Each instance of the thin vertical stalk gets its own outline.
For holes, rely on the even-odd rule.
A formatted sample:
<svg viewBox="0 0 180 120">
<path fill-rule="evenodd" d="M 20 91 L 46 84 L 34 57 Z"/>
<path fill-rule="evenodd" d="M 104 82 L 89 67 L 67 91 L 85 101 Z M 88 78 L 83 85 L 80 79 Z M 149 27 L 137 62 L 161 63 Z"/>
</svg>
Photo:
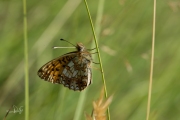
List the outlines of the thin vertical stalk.
<svg viewBox="0 0 180 120">
<path fill-rule="evenodd" d="M 107 99 L 107 92 L 106 83 L 104 75 L 104 71 L 103 70 L 101 57 L 99 49 L 97 40 L 95 32 L 94 27 L 90 13 L 87 2 L 88 1 L 84 0 L 86 8 L 89 18 L 92 30 L 94 38 L 94 40 L 96 47 L 98 55 L 99 63 L 100 63 L 100 67 L 102 74 L 101 73 L 102 77 L 102 79 L 104 86 L 105 96 Z M 110 120 L 110 118 L 109 107 L 107 112 L 108 112 L 107 116 L 108 114 L 108 119 Z"/>
<path fill-rule="evenodd" d="M 152 47 L 151 56 L 151 60 L 150 75 L 149 85 L 148 98 L 147 109 L 147 113 L 146 120 L 149 120 L 150 111 L 151 101 L 152 87 L 152 83 L 153 79 L 152 81 L 153 77 L 153 69 L 154 65 L 153 67 L 154 63 L 154 52 L 155 38 L 155 29 L 156 15 L 156 0 L 154 0 L 154 4 L 153 17 L 153 23 L 152 38 Z"/>
<path fill-rule="evenodd" d="M 26 0 L 23 0 L 23 12 L 24 18 L 23 16 L 24 30 L 24 62 L 25 60 L 24 64 L 25 63 L 24 67 L 25 75 L 25 120 L 29 120 L 29 77 L 28 72 L 29 74 L 28 67 L 28 47 L 27 32 L 27 15 L 26 8 L 27 10 L 26 5 Z"/>
<path fill-rule="evenodd" d="M 79 97 L 79 98 L 76 109 L 75 114 L 73 120 L 79 120 L 80 119 L 80 115 L 81 115 L 83 109 L 82 109 L 84 105 L 86 97 L 86 94 L 88 89 L 86 89 L 82 92 L 81 93 Z"/>
</svg>

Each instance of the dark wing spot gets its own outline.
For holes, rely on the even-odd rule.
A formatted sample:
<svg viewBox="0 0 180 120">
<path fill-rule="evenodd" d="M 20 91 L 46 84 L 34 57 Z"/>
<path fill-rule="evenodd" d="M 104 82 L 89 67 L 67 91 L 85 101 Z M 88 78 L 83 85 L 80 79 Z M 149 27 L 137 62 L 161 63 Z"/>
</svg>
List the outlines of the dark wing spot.
<svg viewBox="0 0 180 120">
<path fill-rule="evenodd" d="M 68 67 L 67 65 L 66 68 L 69 72 L 70 68 L 69 65 Z"/>
<path fill-rule="evenodd" d="M 66 60 L 69 61 L 74 57 L 71 56 L 66 56 Z"/>
<path fill-rule="evenodd" d="M 58 60 L 60 64 L 62 64 L 61 60 Z"/>
<path fill-rule="evenodd" d="M 70 57 L 68 56 L 66 56 L 67 61 L 71 60 L 70 59 Z"/>
<path fill-rule="evenodd" d="M 63 56 L 62 60 L 65 64 L 66 62 L 64 58 Z"/>
<path fill-rule="evenodd" d="M 56 67 L 56 71 L 59 71 L 61 69 L 57 68 Z"/>
</svg>

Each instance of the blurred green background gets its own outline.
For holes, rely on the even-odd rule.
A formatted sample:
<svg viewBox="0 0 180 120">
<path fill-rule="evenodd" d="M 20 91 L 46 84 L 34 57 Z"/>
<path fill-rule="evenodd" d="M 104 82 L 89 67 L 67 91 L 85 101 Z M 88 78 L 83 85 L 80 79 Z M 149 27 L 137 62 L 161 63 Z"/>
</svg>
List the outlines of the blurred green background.
<svg viewBox="0 0 180 120">
<path fill-rule="evenodd" d="M 82 108 L 82 111 L 78 111 L 81 120 L 85 119 L 84 113 L 92 114 L 92 101 L 98 98 L 103 85 L 100 71 L 94 68 L 99 68 L 99 65 L 93 65 L 93 82 L 86 90 L 81 92 L 75 92 L 66 88 L 61 85 L 56 85 L 43 81 L 37 76 L 37 72 L 40 67 L 47 62 L 65 53 L 72 51 L 72 49 L 59 49 L 53 50 L 52 46 L 72 46 L 68 43 L 59 41 L 61 37 L 73 43 L 82 42 L 87 48 L 91 48 L 94 42 L 90 24 L 83 0 L 55 0 L 51 1 L 47 0 L 40 1 L 32 0 L 27 2 L 28 36 L 29 64 L 30 116 L 30 120 L 70 120 L 74 119 L 77 109 Z M 146 116 L 149 77 L 150 69 L 151 46 L 152 32 L 153 6 L 153 1 L 133 0 L 117 0 L 107 1 L 103 5 L 103 13 L 102 20 L 99 25 L 101 28 L 98 41 L 100 49 L 107 87 L 108 95 L 115 94 L 110 107 L 111 120 L 145 120 Z M 180 4 L 179 0 L 162 0 L 157 2 L 156 36 L 155 49 L 154 71 L 150 120 L 176 120 L 180 119 L 180 63 Z M 5 115 L 7 110 L 13 105 L 25 108 L 24 103 L 24 64 L 23 17 L 23 10 L 22 1 L 16 0 L 0 0 L 0 67 L 0 118 L 2 119 Z M 97 16 L 97 12 L 99 5 L 99 1 L 87 0 L 93 21 L 95 23 Z M 7 120 L 24 120 L 24 110 L 21 114 L 8 113 Z M 80 95 L 85 92 L 83 107 L 78 105 Z M 97 54 L 93 54 L 95 62 L 98 62 Z"/>
</svg>

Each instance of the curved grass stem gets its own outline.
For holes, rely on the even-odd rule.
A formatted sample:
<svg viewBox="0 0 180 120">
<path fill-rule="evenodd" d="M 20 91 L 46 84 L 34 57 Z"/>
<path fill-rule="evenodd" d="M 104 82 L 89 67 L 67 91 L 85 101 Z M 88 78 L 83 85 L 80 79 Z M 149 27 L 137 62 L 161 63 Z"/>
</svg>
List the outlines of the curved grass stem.
<svg viewBox="0 0 180 120">
<path fill-rule="evenodd" d="M 151 58 L 150 73 L 149 87 L 148 94 L 147 111 L 146 120 L 149 120 L 150 112 L 151 100 L 152 88 L 153 76 L 154 62 L 154 52 L 155 38 L 155 34 L 156 20 L 156 0 L 154 0 L 154 4 L 153 8 L 154 6 L 153 13 L 153 23 L 152 38 L 152 43 Z"/>
<path fill-rule="evenodd" d="M 92 30 L 94 38 L 94 40 L 96 47 L 98 55 L 99 63 L 100 63 L 100 67 L 102 74 L 102 79 L 104 86 L 105 96 L 107 99 L 107 92 L 106 83 L 104 75 L 104 71 L 103 70 L 101 56 L 99 50 L 97 39 L 94 28 L 90 13 L 87 2 L 86 0 L 84 0 L 84 1 L 86 8 L 89 18 Z M 108 120 L 110 120 L 110 116 L 109 107 L 107 111 Z"/>
</svg>

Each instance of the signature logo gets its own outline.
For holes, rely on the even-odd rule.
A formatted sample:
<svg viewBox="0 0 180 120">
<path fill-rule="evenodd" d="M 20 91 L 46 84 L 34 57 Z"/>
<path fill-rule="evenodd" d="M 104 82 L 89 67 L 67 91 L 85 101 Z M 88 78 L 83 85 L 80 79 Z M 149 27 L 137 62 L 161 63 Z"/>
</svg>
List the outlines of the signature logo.
<svg viewBox="0 0 180 120">
<path fill-rule="evenodd" d="M 13 110 L 9 111 L 9 113 L 18 113 L 21 114 L 23 110 L 23 106 L 21 106 L 19 108 L 17 106 L 13 105 L 13 108 L 12 108 Z M 7 111 L 8 112 L 8 111 Z"/>
</svg>

